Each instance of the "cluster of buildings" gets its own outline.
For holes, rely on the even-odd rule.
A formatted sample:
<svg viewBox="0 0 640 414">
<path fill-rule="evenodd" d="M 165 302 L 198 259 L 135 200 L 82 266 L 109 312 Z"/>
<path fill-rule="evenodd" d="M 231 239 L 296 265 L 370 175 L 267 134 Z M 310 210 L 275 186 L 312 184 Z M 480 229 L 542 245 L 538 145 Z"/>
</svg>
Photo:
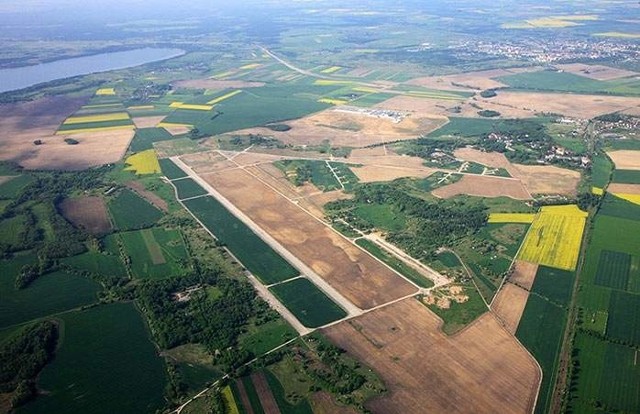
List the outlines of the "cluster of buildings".
<svg viewBox="0 0 640 414">
<path fill-rule="evenodd" d="M 352 106 L 340 106 L 333 110 L 338 112 L 342 112 L 353 113 L 382 119 L 386 119 L 390 120 L 394 123 L 399 123 L 406 118 L 410 114 L 407 112 L 385 109 L 375 108 L 364 108 Z"/>
<path fill-rule="evenodd" d="M 640 59 L 640 44 L 631 42 L 619 42 L 607 40 L 548 39 L 529 39 L 516 42 L 478 41 L 466 41 L 455 46 L 455 48 L 468 52 L 479 53 L 517 60 L 526 60 L 544 64 L 566 62 L 581 60 L 598 60 L 615 59 L 619 61 L 636 61 Z"/>
</svg>

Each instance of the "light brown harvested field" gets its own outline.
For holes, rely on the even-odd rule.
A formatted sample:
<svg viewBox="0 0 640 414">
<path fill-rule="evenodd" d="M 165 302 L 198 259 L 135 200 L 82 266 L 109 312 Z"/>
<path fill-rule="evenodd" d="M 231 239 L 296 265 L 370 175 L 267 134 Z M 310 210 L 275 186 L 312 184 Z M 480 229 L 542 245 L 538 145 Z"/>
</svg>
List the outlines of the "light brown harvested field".
<svg viewBox="0 0 640 414">
<path fill-rule="evenodd" d="M 626 184 L 612 183 L 607 187 L 607 191 L 612 193 L 627 194 L 636 194 L 636 195 L 640 194 L 640 184 Z"/>
<path fill-rule="evenodd" d="M 280 414 L 280 411 L 274 396 L 270 388 L 264 373 L 263 372 L 259 372 L 251 375 L 251 379 L 254 385 L 259 398 L 261 404 L 265 414 Z"/>
<path fill-rule="evenodd" d="M 5 183 L 16 177 L 17 176 L 0 176 L 0 185 Z"/>
<path fill-rule="evenodd" d="M 580 173 L 575 171 L 553 166 L 546 166 L 513 164 L 509 171 L 511 175 L 520 179 L 530 194 L 554 194 L 575 195 L 580 179 Z"/>
<path fill-rule="evenodd" d="M 400 95 L 398 95 L 375 105 L 374 107 L 384 109 L 413 112 L 419 114 L 435 116 L 445 116 L 451 113 L 452 108 L 460 105 L 463 100 L 458 101 L 452 100 L 434 99 L 422 98 Z"/>
<path fill-rule="evenodd" d="M 77 228 L 81 228 L 94 235 L 103 235 L 108 233 L 112 228 L 105 201 L 102 197 L 92 196 L 83 196 L 85 197 L 69 198 L 62 201 L 57 207 L 62 215 Z"/>
<path fill-rule="evenodd" d="M 174 83 L 175 86 L 183 88 L 202 89 L 222 89 L 233 88 L 237 89 L 244 88 L 262 87 L 266 84 L 262 82 L 252 82 L 237 80 L 218 80 L 207 78 L 203 79 L 181 80 Z"/>
<path fill-rule="evenodd" d="M 427 168 L 424 165 L 424 159 L 417 157 L 403 155 L 389 154 L 391 155 L 379 156 L 349 157 L 346 161 L 351 164 L 361 164 L 367 166 L 386 166 L 406 168 L 419 169 Z"/>
<path fill-rule="evenodd" d="M 181 159 L 191 167 L 196 173 L 200 174 L 212 172 L 226 169 L 237 168 L 237 165 L 232 162 L 227 160 L 227 158 L 220 154 L 215 152 L 198 152 L 200 153 L 189 154 L 182 156 Z"/>
<path fill-rule="evenodd" d="M 519 200 L 525 200 L 531 198 L 529 194 L 520 181 L 516 179 L 508 179 L 489 176 L 471 175 L 464 175 L 461 180 L 449 185 L 433 190 L 432 194 L 441 198 L 449 198 L 463 194 L 482 197 L 500 197 L 504 196 Z"/>
<path fill-rule="evenodd" d="M 540 378 L 539 368 L 533 359 L 515 339 L 501 326 L 492 313 L 487 313 L 471 325 L 453 336 L 447 336 L 441 330 L 441 320 L 415 299 L 410 298 L 323 330 L 334 343 L 373 368 L 382 379 L 390 392 L 369 401 L 364 405 L 374 413 L 530 413 L 534 405 Z"/>
<path fill-rule="evenodd" d="M 85 104 L 88 98 L 46 97 L 35 101 L 0 105 L 0 129 L 2 136 L 0 143 L 0 161 L 13 161 L 21 165 L 23 160 L 37 156 L 41 149 L 34 145 L 33 141 L 39 139 L 43 140 L 51 138 L 61 123 Z M 31 168 L 40 168 L 37 164 Z"/>
<path fill-rule="evenodd" d="M 361 148 L 353 149 L 348 157 L 361 157 L 382 156 L 387 155 L 387 151 L 384 146 L 376 146 L 378 147 L 366 148 Z"/>
<path fill-rule="evenodd" d="M 511 75 L 515 73 L 504 69 L 495 69 L 497 70 L 478 71 L 452 75 L 440 76 L 432 76 L 413 79 L 407 82 L 408 84 L 426 87 L 435 89 L 458 90 L 480 90 L 498 88 L 507 86 L 497 81 L 492 79 L 497 77 Z"/>
<path fill-rule="evenodd" d="M 138 181 L 131 181 L 124 184 L 134 191 L 139 195 L 145 199 L 150 203 L 159 209 L 165 212 L 168 212 L 168 203 L 163 199 L 156 194 L 146 189 L 142 183 Z"/>
<path fill-rule="evenodd" d="M 515 334 L 524 310 L 529 294 L 530 293 L 526 290 L 510 283 L 505 283 L 493 302 L 491 306 L 492 310 L 510 333 Z"/>
<path fill-rule="evenodd" d="M 186 134 L 190 132 L 191 131 L 191 127 L 185 126 L 164 126 L 164 127 L 170 134 L 174 136 Z"/>
<path fill-rule="evenodd" d="M 509 279 L 510 282 L 519 286 L 527 290 L 531 290 L 532 288 L 539 265 L 535 263 L 526 262 L 521 260 L 516 260 L 514 264 L 513 272 Z"/>
<path fill-rule="evenodd" d="M 486 99 L 479 97 L 473 97 L 461 104 L 460 107 L 460 112 L 455 114 L 455 116 L 474 118 L 484 118 L 478 113 L 482 110 L 492 110 L 500 113 L 500 118 L 530 118 L 536 115 L 530 110 L 517 107 L 512 105 L 499 102 L 495 97 Z M 500 90 L 498 94 L 503 93 Z"/>
<path fill-rule="evenodd" d="M 240 402 L 244 408 L 246 413 L 249 414 L 254 414 L 248 395 L 243 383 L 240 379 L 236 379 L 235 382 L 236 387 L 240 396 Z"/>
<path fill-rule="evenodd" d="M 638 73 L 626 70 L 600 65 L 589 65 L 578 63 L 571 64 L 557 65 L 560 68 L 567 72 L 592 79 L 604 81 L 616 79 L 638 75 Z"/>
<path fill-rule="evenodd" d="M 81 170 L 96 166 L 118 162 L 123 157 L 135 133 L 133 130 L 112 130 L 114 131 L 76 133 L 71 137 L 78 141 L 78 145 L 70 145 L 64 142 L 66 136 L 60 135 L 43 139 L 44 145 L 34 146 L 32 152 L 28 154 L 23 154 L 24 158 L 19 163 L 28 169 L 63 170 Z"/>
<path fill-rule="evenodd" d="M 233 157 L 233 161 L 238 164 L 244 166 L 254 165 L 258 164 L 267 163 L 273 163 L 273 162 L 289 158 L 291 157 L 282 156 L 278 155 L 250 152 L 240 153 Z"/>
<path fill-rule="evenodd" d="M 353 408 L 339 405 L 334 402 L 332 397 L 330 393 L 324 392 L 317 392 L 312 395 L 310 400 L 312 408 L 314 414 L 359 414 L 359 412 Z"/>
<path fill-rule="evenodd" d="M 345 297 L 360 308 L 370 308 L 415 292 L 415 288 L 346 239 L 337 233 L 292 202 L 286 199 L 242 169 L 202 175 L 204 179 L 292 254 L 312 269 Z"/>
<path fill-rule="evenodd" d="M 640 151 L 634 150 L 621 150 L 617 151 L 611 151 L 606 153 L 611 159 L 614 163 L 617 169 L 632 170 L 640 170 Z"/>
<path fill-rule="evenodd" d="M 151 128 L 156 127 L 156 125 L 160 123 L 164 117 L 165 116 L 150 116 L 146 117 L 138 117 L 132 118 L 133 123 L 134 123 L 137 128 Z"/>
<path fill-rule="evenodd" d="M 426 167 L 420 168 L 408 168 L 398 167 L 378 166 L 368 165 L 370 166 L 352 167 L 351 169 L 361 182 L 365 183 L 372 182 L 378 182 L 391 181 L 400 178 L 412 177 L 415 178 L 424 178 L 429 176 L 435 172 L 435 170 Z"/>
<path fill-rule="evenodd" d="M 633 116 L 639 116 L 640 118 L 640 106 L 632 108 L 622 111 L 622 113 Z"/>
<path fill-rule="evenodd" d="M 426 134 L 438 128 L 445 122 L 444 118 L 422 116 L 418 114 L 412 115 L 397 123 L 387 119 L 382 119 L 361 114 L 341 112 L 331 109 L 300 119 L 286 122 L 292 129 L 284 132 L 272 131 L 267 128 L 253 128 L 237 132 L 241 134 L 259 134 L 273 137 L 287 144 L 298 145 L 320 145 L 327 141 L 334 146 L 364 147 L 369 145 L 406 139 L 413 139 L 421 135 Z"/>
<path fill-rule="evenodd" d="M 555 113 L 573 117 L 589 119 L 601 115 L 614 112 L 628 110 L 640 106 L 640 102 L 637 98 L 627 97 L 549 93 L 519 92 L 514 92 L 500 91 L 496 97 L 492 98 L 490 102 L 530 111 L 532 116 L 538 113 Z M 477 98 L 482 106 L 482 101 L 488 101 L 485 99 Z"/>
<path fill-rule="evenodd" d="M 511 164 L 504 154 L 496 152 L 487 152 L 469 147 L 456 149 L 454 152 L 454 156 L 461 159 L 478 163 L 495 168 L 501 168 L 510 169 Z"/>
</svg>

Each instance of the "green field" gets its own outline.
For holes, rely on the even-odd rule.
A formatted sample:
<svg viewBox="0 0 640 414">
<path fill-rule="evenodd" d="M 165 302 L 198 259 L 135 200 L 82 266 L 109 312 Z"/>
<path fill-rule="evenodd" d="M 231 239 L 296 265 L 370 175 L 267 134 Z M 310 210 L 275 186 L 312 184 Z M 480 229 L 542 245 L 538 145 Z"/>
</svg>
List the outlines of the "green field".
<svg viewBox="0 0 640 414">
<path fill-rule="evenodd" d="M 187 177 L 187 174 L 168 158 L 163 159 L 159 159 L 159 163 L 163 174 L 165 176 L 170 180 Z"/>
<path fill-rule="evenodd" d="M 95 129 L 116 127 L 133 126 L 133 122 L 129 119 L 122 120 L 118 120 L 99 122 L 92 122 L 73 124 L 62 124 L 58 130 L 60 132 L 66 132 L 79 130 L 86 129 Z"/>
<path fill-rule="evenodd" d="M 635 220 L 640 218 L 640 206 L 607 193 L 604 198 L 599 211 L 599 214 L 624 219 Z"/>
<path fill-rule="evenodd" d="M 185 262 L 187 257 L 187 253 L 179 230 L 168 230 L 163 228 L 155 227 L 149 229 L 120 233 L 125 250 L 130 259 L 131 269 L 135 277 L 143 279 L 150 279 L 161 278 L 183 274 L 186 270 Z"/>
<path fill-rule="evenodd" d="M 570 300 L 576 273 L 540 266 L 536 274 L 535 280 L 521 319 L 516 332 L 516 336 L 533 355 L 542 367 L 543 378 L 535 413 L 546 412 L 552 394 L 552 390 L 555 382 L 557 365 L 567 318 L 567 305 Z"/>
<path fill-rule="evenodd" d="M 257 326 L 241 336 L 239 341 L 243 348 L 255 355 L 261 355 L 270 350 L 297 336 L 297 332 L 287 323 L 283 319 L 278 319 Z"/>
<path fill-rule="evenodd" d="M 407 219 L 403 212 L 396 209 L 394 205 L 386 204 L 358 204 L 354 212 L 357 216 L 368 223 L 375 228 L 385 231 L 399 231 L 405 228 Z"/>
<path fill-rule="evenodd" d="M 489 119 L 475 119 L 469 118 L 451 117 L 447 124 L 431 133 L 428 135 L 433 137 L 450 136 L 474 137 L 486 134 L 492 132 L 497 121 Z"/>
<path fill-rule="evenodd" d="M 225 244 L 247 269 L 262 281 L 268 284 L 280 282 L 299 275 L 298 271 L 289 264 L 244 224 L 212 197 L 203 197 L 184 201 L 185 205 L 218 239 L 221 243 Z"/>
<path fill-rule="evenodd" d="M 606 334 L 608 338 L 618 340 L 636 347 L 640 346 L 640 296 L 626 292 L 618 291 L 612 291 L 608 312 L 609 317 L 607 323 Z"/>
<path fill-rule="evenodd" d="M 163 128 L 141 128 L 137 129 L 134 137 L 130 145 L 130 151 L 134 152 L 138 152 L 153 148 L 153 143 L 155 142 L 169 140 L 173 139 L 173 136 L 167 131 Z"/>
<path fill-rule="evenodd" d="M 609 182 L 611 178 L 611 174 L 613 169 L 613 164 L 605 154 L 601 154 L 593 158 L 593 163 L 591 169 L 591 182 L 593 186 L 600 188 L 604 188 Z"/>
<path fill-rule="evenodd" d="M 176 187 L 178 199 L 185 199 L 199 196 L 207 194 L 207 191 L 203 188 L 191 178 L 186 178 L 177 180 L 171 182 Z"/>
<path fill-rule="evenodd" d="M 26 217 L 23 215 L 16 215 L 16 216 L 4 219 L 0 221 L 0 242 L 1 242 L 9 246 L 16 246 L 21 244 L 23 238 L 23 234 L 26 228 L 25 223 Z"/>
<path fill-rule="evenodd" d="M 59 271 L 42 276 L 30 284 L 27 288 L 16 290 L 14 286 L 15 277 L 23 265 L 35 262 L 35 257 L 31 255 L 22 255 L 10 260 L 0 261 L 0 329 L 12 325 L 86 305 L 97 301 L 97 294 L 100 289 L 99 285 L 89 279 Z"/>
<path fill-rule="evenodd" d="M 133 192 L 127 189 L 122 189 L 115 198 L 111 199 L 108 204 L 109 210 L 117 228 L 122 231 L 139 229 L 153 226 L 163 215 L 161 211 Z"/>
<path fill-rule="evenodd" d="M 640 95 L 640 82 L 634 79 L 625 79 L 609 81 L 600 81 L 569 73 L 563 72 L 544 70 L 546 71 L 530 72 L 522 73 L 495 78 L 500 82 L 504 83 L 515 89 L 547 91 L 594 94 L 621 95 L 635 96 Z"/>
<path fill-rule="evenodd" d="M 367 239 L 360 238 L 355 241 L 357 245 L 363 248 L 414 283 L 423 288 L 429 288 L 434 286 L 433 282 L 425 277 L 419 272 L 379 246 L 375 243 Z"/>
<path fill-rule="evenodd" d="M 300 321 L 304 325 L 311 328 L 319 327 L 347 316 L 347 313 L 336 304 L 318 288 L 306 278 L 299 278 L 294 280 L 277 285 L 270 288 L 271 292 L 275 294 L 282 302 Z"/>
<path fill-rule="evenodd" d="M 25 187 L 35 180 L 29 175 L 20 175 L 0 185 L 0 199 L 13 199 L 17 197 Z"/>
<path fill-rule="evenodd" d="M 444 323 L 442 327 L 443 332 L 449 335 L 454 334 L 469 324 L 488 311 L 488 309 L 480 294 L 473 284 L 469 282 L 463 285 L 464 290 L 464 294 L 468 296 L 468 300 L 462 304 L 452 300 L 448 309 L 443 309 L 435 305 L 427 305 L 420 301 L 420 303 L 427 307 L 441 318 Z"/>
<path fill-rule="evenodd" d="M 631 184 L 640 184 L 640 171 L 636 170 L 614 170 L 612 180 L 612 182 L 616 183 Z"/>
<path fill-rule="evenodd" d="M 21 409 L 18 413 L 67 413 L 71 412 L 98 413 L 152 413 L 164 406 L 163 392 L 167 377 L 163 363 L 149 337 L 143 319 L 132 303 L 119 303 L 96 307 L 85 311 L 69 313 L 59 317 L 62 327 L 61 345 L 56 353 L 56 358 L 44 369 L 39 378 L 38 386 L 48 392 Z"/>
<path fill-rule="evenodd" d="M 251 376 L 246 376 L 236 381 L 241 381 L 247 394 L 249 402 L 252 407 L 245 407 L 246 410 L 254 413 L 255 414 L 263 414 L 265 413 L 254 385 Z"/>
<path fill-rule="evenodd" d="M 305 160 L 285 160 L 276 162 L 275 165 L 283 171 L 290 181 L 297 185 L 301 185 L 306 182 L 309 181 L 324 192 L 342 189 L 349 190 L 357 183 L 358 179 L 346 164 L 332 162 Z"/>
<path fill-rule="evenodd" d="M 126 270 L 119 256 L 115 254 L 102 253 L 90 251 L 79 255 L 61 259 L 61 263 L 72 267 L 75 269 L 82 271 L 87 271 L 95 274 L 99 274 L 115 278 L 124 277 L 126 276 Z"/>
<path fill-rule="evenodd" d="M 626 290 L 628 286 L 632 260 L 632 256 L 627 253 L 605 250 L 601 250 L 595 280 L 595 285 L 603 286 L 615 289 Z"/>
</svg>

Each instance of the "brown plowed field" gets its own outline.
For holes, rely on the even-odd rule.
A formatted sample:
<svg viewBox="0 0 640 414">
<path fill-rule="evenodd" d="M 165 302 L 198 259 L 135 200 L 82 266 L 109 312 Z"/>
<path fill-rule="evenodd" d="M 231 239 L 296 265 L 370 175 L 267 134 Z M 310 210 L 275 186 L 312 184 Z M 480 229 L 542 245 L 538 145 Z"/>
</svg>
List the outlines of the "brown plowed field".
<svg viewBox="0 0 640 414">
<path fill-rule="evenodd" d="M 379 108 L 392 110 L 413 112 L 419 114 L 443 117 L 450 113 L 452 108 L 458 106 L 464 100 L 435 99 L 398 95 L 375 105 L 376 108 Z M 447 120 L 443 118 L 442 125 L 446 124 Z"/>
<path fill-rule="evenodd" d="M 61 213 L 64 217 L 76 227 L 81 228 L 94 235 L 103 235 L 109 232 L 112 228 L 104 199 L 94 196 L 86 196 L 88 197 L 68 198 L 62 201 L 58 206 Z"/>
<path fill-rule="evenodd" d="M 612 193 L 631 194 L 640 194 L 640 184 L 626 184 L 612 183 L 607 187 L 607 191 Z"/>
<path fill-rule="evenodd" d="M 554 194 L 575 195 L 580 178 L 580 173 L 575 171 L 553 166 L 523 165 L 517 164 L 513 164 L 509 171 L 512 176 L 519 178 L 527 189 L 532 194 Z"/>
<path fill-rule="evenodd" d="M 147 190 L 141 182 L 137 181 L 131 181 L 126 183 L 126 186 L 133 190 L 153 205 L 164 212 L 168 212 L 168 203 L 163 199 L 156 194 L 152 192 Z"/>
<path fill-rule="evenodd" d="M 526 290 L 510 283 L 505 283 L 492 304 L 491 309 L 504 324 L 506 329 L 513 334 L 515 334 L 525 307 L 529 294 L 530 293 Z"/>
<path fill-rule="evenodd" d="M 607 151 L 607 155 L 611 158 L 615 165 L 617 169 L 632 170 L 640 170 L 640 151 L 634 150 L 621 150 L 608 152 Z"/>
<path fill-rule="evenodd" d="M 298 145 L 320 145 L 327 141 L 334 146 L 364 147 L 369 145 L 414 138 L 428 133 L 440 127 L 446 122 L 446 118 L 440 117 L 429 117 L 413 114 L 398 123 L 388 120 L 355 113 L 337 111 L 331 109 L 286 123 L 292 128 L 285 132 L 273 131 L 267 128 L 254 128 L 238 131 L 237 134 L 259 134 L 273 137 L 287 144 Z"/>
<path fill-rule="evenodd" d="M 160 115 L 162 116 L 158 116 L 138 117 L 132 118 L 132 120 L 137 128 L 150 128 L 154 127 L 158 124 L 163 120 L 165 116 Z"/>
<path fill-rule="evenodd" d="M 510 282 L 516 284 L 521 287 L 527 290 L 531 290 L 534 282 L 535 278 L 539 265 L 536 263 L 532 263 L 519 260 L 516 260 L 514 264 L 513 272 L 509 279 Z"/>
<path fill-rule="evenodd" d="M 622 69 L 614 68 L 601 65 L 589 65 L 578 63 L 570 64 L 559 65 L 557 66 L 567 72 L 592 79 L 604 81 L 616 79 L 638 75 L 638 73 Z"/>
<path fill-rule="evenodd" d="M 244 411 L 248 414 L 254 414 L 246 389 L 243 383 L 240 379 L 236 379 L 235 384 L 240 395 L 240 402 L 243 407 L 244 407 Z"/>
<path fill-rule="evenodd" d="M 531 112 L 531 117 L 538 113 L 552 113 L 581 118 L 588 119 L 601 115 L 633 108 L 640 106 L 637 98 L 629 97 L 551 93 L 517 92 L 498 91 L 498 96 L 488 99 L 478 98 L 479 105 L 483 107 L 483 101 L 504 105 L 504 110 L 500 111 L 503 116 L 509 116 L 508 107 L 512 107 L 519 111 L 523 109 Z"/>
<path fill-rule="evenodd" d="M 311 397 L 311 401 L 312 409 L 314 414 L 358 414 L 360 412 L 351 407 L 341 406 L 335 403 L 332 398 L 331 394 L 324 392 L 315 392 Z"/>
<path fill-rule="evenodd" d="M 254 385 L 259 398 L 261 404 L 265 414 L 279 414 L 281 413 L 276 401 L 270 388 L 264 373 L 262 372 L 251 374 L 251 379 Z"/>
<path fill-rule="evenodd" d="M 468 72 L 459 74 L 440 76 L 432 76 L 413 79 L 405 83 L 434 89 L 457 90 L 480 90 L 504 87 L 505 85 L 492 79 L 497 77 L 515 74 L 517 70 L 513 71 L 502 69 L 491 70 Z"/>
<path fill-rule="evenodd" d="M 417 169 L 415 168 L 389 167 L 368 165 L 370 166 L 354 167 L 351 169 L 361 182 L 367 183 L 370 182 L 391 181 L 400 178 L 410 177 L 419 178 L 424 178 L 429 176 L 435 172 L 435 170 L 425 167 Z"/>
<path fill-rule="evenodd" d="M 349 300 L 361 308 L 370 308 L 415 292 L 413 287 L 366 253 L 319 221 L 292 202 L 288 200 L 243 170 L 234 170 L 202 175 L 205 180 L 281 244 L 292 254 L 312 269 Z"/>
<path fill-rule="evenodd" d="M 474 148 L 467 147 L 454 150 L 454 156 L 465 160 L 479 163 L 490 167 L 510 169 L 511 164 L 504 154 L 497 152 L 485 152 Z"/>
<path fill-rule="evenodd" d="M 410 298 L 325 329 L 325 333 L 334 343 L 373 368 L 385 383 L 389 391 L 386 395 L 368 401 L 365 406 L 375 413 L 530 413 L 534 405 L 540 378 L 539 368 L 533 359 L 524 349 L 499 323 L 493 314 L 487 313 L 455 336 L 447 336 L 440 330 L 441 320 L 415 299 Z"/>
<path fill-rule="evenodd" d="M 516 179 L 507 179 L 487 176 L 473 175 L 464 175 L 461 180 L 454 183 L 437 189 L 431 192 L 433 195 L 443 198 L 449 198 L 463 194 L 484 197 L 500 197 L 504 196 L 520 200 L 530 199 L 530 196 L 520 181 Z"/>
</svg>

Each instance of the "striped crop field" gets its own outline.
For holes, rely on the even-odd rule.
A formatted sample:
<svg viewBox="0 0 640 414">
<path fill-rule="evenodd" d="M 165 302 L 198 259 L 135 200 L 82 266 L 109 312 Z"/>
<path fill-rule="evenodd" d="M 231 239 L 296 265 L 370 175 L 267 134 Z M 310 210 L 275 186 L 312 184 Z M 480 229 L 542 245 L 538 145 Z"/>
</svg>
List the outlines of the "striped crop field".
<svg viewBox="0 0 640 414">
<path fill-rule="evenodd" d="M 182 127 L 193 128 L 194 126 L 190 124 L 173 123 L 165 122 L 161 122 L 156 126 L 159 128 L 171 128 Z"/>
<path fill-rule="evenodd" d="M 96 95 L 99 96 L 112 96 L 116 94 L 114 88 L 101 88 L 96 91 Z"/>
<path fill-rule="evenodd" d="M 340 66 L 332 66 L 321 71 L 321 73 L 325 74 L 329 74 L 334 73 L 342 69 L 342 67 Z"/>
<path fill-rule="evenodd" d="M 316 79 L 318 80 L 314 81 L 314 85 L 321 86 L 325 86 L 344 85 L 350 85 L 354 83 L 355 82 L 349 81 L 336 80 L 320 79 Z"/>
<path fill-rule="evenodd" d="M 236 72 L 232 71 L 225 71 L 227 72 L 222 72 L 214 75 L 210 78 L 218 79 L 222 79 L 232 75 Z"/>
<path fill-rule="evenodd" d="M 640 194 L 635 194 L 617 193 L 613 193 L 613 195 L 617 197 L 635 204 L 640 205 Z"/>
<path fill-rule="evenodd" d="M 81 133 L 103 132 L 108 131 L 120 130 L 127 129 L 131 130 L 135 129 L 135 125 L 130 125 L 110 126 L 90 128 L 82 128 L 67 130 L 58 130 L 54 135 L 65 135 Z"/>
<path fill-rule="evenodd" d="M 190 110 L 194 110 L 207 111 L 211 110 L 213 107 L 213 105 L 192 104 L 188 104 L 181 102 L 173 102 L 168 106 L 171 108 Z"/>
<path fill-rule="evenodd" d="M 130 156 L 125 161 L 128 166 L 125 169 L 125 171 L 135 171 L 135 173 L 140 175 L 161 173 L 161 171 L 155 150 L 149 149 Z"/>
<path fill-rule="evenodd" d="M 248 64 L 240 67 L 241 70 L 249 70 L 258 68 L 258 67 L 262 65 L 258 63 L 251 63 L 253 64 Z"/>
<path fill-rule="evenodd" d="M 319 103 L 324 103 L 334 105 L 343 105 L 348 103 L 348 101 L 338 99 L 324 98 L 323 98 L 318 100 Z"/>
<path fill-rule="evenodd" d="M 209 105 L 214 105 L 225 100 L 230 98 L 242 92 L 242 90 L 236 90 L 216 98 L 206 103 Z"/>
<path fill-rule="evenodd" d="M 63 125 L 71 125 L 88 123 L 101 122 L 117 121 L 126 120 L 130 119 L 129 114 L 125 112 L 116 112 L 118 113 L 113 113 L 97 115 L 75 116 L 70 117 L 66 119 L 63 123 Z"/>
<path fill-rule="evenodd" d="M 540 211 L 536 216 L 526 236 L 518 258 L 522 260 L 560 269 L 573 271 L 576 267 L 586 220 L 588 213 L 582 211 L 575 205 L 567 205 L 565 206 L 550 206 L 542 207 Z"/>
<path fill-rule="evenodd" d="M 491 213 L 489 216 L 488 223 L 517 223 L 528 224 L 533 222 L 537 214 L 525 213 Z"/>
</svg>

